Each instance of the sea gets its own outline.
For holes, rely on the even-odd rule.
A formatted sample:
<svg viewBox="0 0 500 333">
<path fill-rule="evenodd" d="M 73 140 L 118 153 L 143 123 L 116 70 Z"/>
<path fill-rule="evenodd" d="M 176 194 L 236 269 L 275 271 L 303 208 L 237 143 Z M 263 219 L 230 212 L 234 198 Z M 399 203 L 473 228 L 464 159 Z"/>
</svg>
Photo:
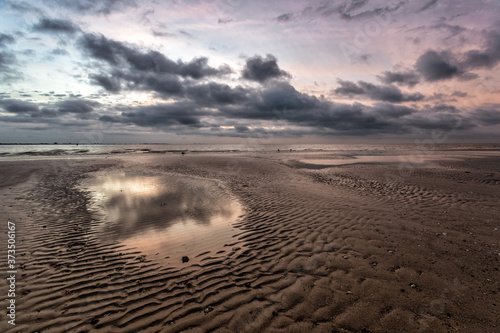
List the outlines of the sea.
<svg viewBox="0 0 500 333">
<path fill-rule="evenodd" d="M 401 154 L 405 152 L 416 152 L 431 153 L 439 151 L 500 151 L 500 144 L 435 144 L 431 143 L 421 144 L 257 144 L 253 145 L 243 144 L 77 144 L 0 144 L 0 159 L 30 157 L 74 157 L 108 155 L 133 154 L 137 155 L 144 154 L 183 154 L 218 153 L 232 154 L 245 153 L 320 153 L 335 153 L 365 155 L 378 154 Z"/>
</svg>

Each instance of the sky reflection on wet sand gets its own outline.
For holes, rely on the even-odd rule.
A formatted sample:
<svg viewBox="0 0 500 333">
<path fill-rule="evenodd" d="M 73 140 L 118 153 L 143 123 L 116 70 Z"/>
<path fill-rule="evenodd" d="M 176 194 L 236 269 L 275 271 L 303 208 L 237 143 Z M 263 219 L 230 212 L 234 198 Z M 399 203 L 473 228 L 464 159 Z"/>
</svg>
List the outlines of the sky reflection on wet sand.
<svg viewBox="0 0 500 333">
<path fill-rule="evenodd" d="M 232 224 L 244 213 L 241 205 L 215 181 L 211 180 L 169 174 L 155 175 L 142 175 L 120 171 L 113 172 L 97 172 L 95 177 L 86 181 L 83 186 L 91 192 L 91 201 L 89 208 L 98 222 L 95 226 L 97 233 L 102 240 L 114 240 L 139 250 L 148 255 L 155 255 L 162 258 L 167 257 L 175 258 L 186 255 L 192 256 L 209 251 L 213 254 L 224 247 L 226 243 L 234 242 L 234 231 Z"/>
</svg>

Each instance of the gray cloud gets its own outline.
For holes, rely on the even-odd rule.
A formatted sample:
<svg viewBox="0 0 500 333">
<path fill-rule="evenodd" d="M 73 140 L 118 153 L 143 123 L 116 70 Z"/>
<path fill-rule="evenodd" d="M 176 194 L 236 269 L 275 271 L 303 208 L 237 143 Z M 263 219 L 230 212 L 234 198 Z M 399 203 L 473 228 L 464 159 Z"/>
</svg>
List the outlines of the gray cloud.
<svg viewBox="0 0 500 333">
<path fill-rule="evenodd" d="M 118 79 L 117 78 L 104 75 L 91 74 L 89 77 L 92 81 L 93 83 L 102 87 L 106 90 L 110 92 L 119 92 L 121 89 L 120 83 Z"/>
<path fill-rule="evenodd" d="M 443 52 L 439 53 L 429 50 L 418 58 L 415 66 L 418 72 L 423 75 L 426 81 L 437 81 L 442 80 L 449 79 L 460 74 L 459 68 L 455 66 L 450 63 L 449 55 Z"/>
<path fill-rule="evenodd" d="M 345 0 L 337 2 L 331 1 L 323 2 L 319 5 L 315 6 L 309 6 L 297 13 L 288 14 L 293 16 L 293 18 L 300 18 L 313 19 L 317 17 L 329 17 L 333 15 L 338 15 L 341 19 L 350 21 L 351 20 L 372 17 L 376 15 L 382 15 L 385 13 L 390 13 L 398 10 L 408 2 L 404 1 L 393 2 L 390 4 L 383 6 L 378 5 L 370 6 L 370 0 Z"/>
<path fill-rule="evenodd" d="M 451 96 L 454 97 L 463 97 L 461 98 L 468 96 L 468 93 L 459 91 L 455 91 Z"/>
<path fill-rule="evenodd" d="M 192 134 L 200 133 L 227 136 L 252 136 L 257 134 L 257 129 L 279 122 L 280 126 L 287 125 L 289 129 L 265 132 L 260 134 L 283 136 L 291 135 L 298 136 L 307 133 L 322 135 L 340 134 L 347 135 L 368 135 L 410 133 L 423 130 L 461 130 L 473 128 L 483 123 L 488 116 L 496 119 L 500 112 L 496 110 L 491 111 L 491 115 L 484 112 L 465 116 L 453 106 L 441 104 L 420 108 L 384 103 L 378 103 L 370 107 L 359 103 L 347 104 L 334 103 L 298 91 L 288 83 L 276 81 L 259 88 L 230 87 L 213 83 L 203 84 L 187 88 L 185 99 L 173 103 L 134 107 L 124 107 L 118 110 L 122 114 L 101 116 L 100 121 L 107 122 L 133 124 L 143 127 L 170 128 L 180 131 L 190 127 Z M 215 124 L 234 126 L 234 130 L 221 130 Z"/>
<path fill-rule="evenodd" d="M 279 22 L 285 22 L 289 21 L 293 18 L 293 14 L 289 13 L 285 13 L 285 14 L 280 15 L 275 19 Z"/>
<path fill-rule="evenodd" d="M 23 77 L 22 73 L 18 71 L 17 66 L 17 59 L 14 53 L 7 48 L 7 44 L 10 44 L 16 42 L 12 36 L 4 34 L 0 34 L 0 80 L 6 83 L 19 80 Z"/>
<path fill-rule="evenodd" d="M 283 78 L 290 78 L 291 76 L 288 72 L 281 70 L 278 65 L 276 57 L 270 54 L 267 54 L 266 58 L 257 55 L 248 59 L 247 59 L 245 68 L 243 70 L 242 74 L 243 78 L 250 80 L 256 81 L 262 83 L 270 79 Z"/>
<path fill-rule="evenodd" d="M 39 22 L 32 27 L 34 31 L 44 32 L 51 33 L 55 33 L 74 34 L 80 31 L 80 28 L 72 22 L 68 20 L 46 18 L 42 18 Z"/>
<path fill-rule="evenodd" d="M 484 50 L 472 50 L 465 53 L 465 60 L 460 64 L 466 69 L 491 68 L 497 65 L 500 61 L 500 34 L 496 32 L 489 32 L 486 36 L 486 44 Z"/>
<path fill-rule="evenodd" d="M 485 68 L 494 68 L 500 61 L 500 35 L 498 32 L 485 32 L 485 47 L 481 50 L 471 50 L 456 58 L 462 58 L 462 61 L 458 61 L 453 58 L 450 52 L 438 52 L 430 50 L 420 56 L 417 60 L 415 66 L 416 71 L 423 76 L 425 80 L 431 82 L 450 79 L 456 77 L 462 80 L 471 80 L 480 77 L 476 74 L 467 71 L 471 70 Z M 393 77 L 389 75 L 385 74 L 379 77 L 383 82 L 389 82 Z M 408 71 L 408 75 L 417 74 Z"/>
<path fill-rule="evenodd" d="M 385 84 L 391 84 L 395 83 L 401 85 L 412 87 L 420 82 L 420 77 L 414 72 L 410 71 L 400 72 L 396 72 L 386 71 L 377 77 L 380 81 Z"/>
<path fill-rule="evenodd" d="M 490 125 L 496 125 L 500 124 L 500 115 L 499 108 L 500 110 L 500 105 L 496 105 L 496 108 L 480 108 L 474 111 L 472 115 L 478 122 L 479 124 L 487 126 Z"/>
<path fill-rule="evenodd" d="M 196 58 L 189 62 L 173 61 L 160 52 L 150 50 L 144 52 L 134 47 L 107 38 L 101 35 L 85 34 L 78 40 L 78 45 L 81 50 L 92 58 L 103 61 L 110 66 L 105 72 L 90 75 L 91 82 L 98 85 L 111 92 L 118 92 L 122 86 L 128 89 L 151 90 L 164 94 L 180 94 L 184 90 L 179 77 L 197 80 L 213 76 L 222 76 L 232 73 L 231 67 L 225 65 L 215 68 L 208 65 L 208 58 L 204 57 Z"/>
<path fill-rule="evenodd" d="M 19 1 L 17 0 L 13 1 L 9 1 L 9 0 L 5 2 L 9 9 L 23 13 L 33 13 L 38 15 L 42 15 L 44 14 L 42 10 L 24 1 Z"/>
<path fill-rule="evenodd" d="M 438 1 L 439 0 L 431 0 L 429 1 L 416 12 L 422 12 L 434 6 Z"/>
<path fill-rule="evenodd" d="M 6 52 L 0 52 L 0 69 L 5 70 L 5 68 L 9 65 L 14 64 L 16 59 L 14 55 L 12 53 Z"/>
<path fill-rule="evenodd" d="M 193 127 L 197 127 L 200 125 L 200 121 L 199 117 L 204 114 L 194 109 L 192 103 L 188 103 L 178 102 L 180 103 L 161 104 L 137 107 L 132 112 L 122 112 L 121 117 L 121 122 L 147 127 L 167 127 L 175 125 L 183 125 Z"/>
<path fill-rule="evenodd" d="M 117 12 L 127 8 L 132 8 L 137 6 L 136 1 L 132 0 L 45 0 L 46 3 L 53 7 L 62 8 L 67 10 L 72 11 L 78 14 L 88 14 L 107 15 L 113 12 Z"/>
<path fill-rule="evenodd" d="M 218 20 L 218 24 L 227 24 L 233 22 L 233 19 L 227 18 L 219 18 Z"/>
<path fill-rule="evenodd" d="M 29 113 L 38 112 L 40 108 L 36 104 L 29 102 L 21 100 L 13 99 L 3 99 L 1 100 L 0 101 L 0 106 L 3 110 L 8 112 L 11 113 Z"/>
<path fill-rule="evenodd" d="M 57 110 L 61 113 L 73 113 L 82 114 L 89 113 L 93 111 L 95 107 L 99 106 L 100 104 L 99 102 L 85 99 L 69 99 L 71 100 L 66 100 L 56 103 Z"/>
<path fill-rule="evenodd" d="M 15 39 L 10 35 L 5 34 L 1 33 L 0 34 L 0 47 L 4 47 L 7 44 L 11 44 L 15 42 Z"/>
<path fill-rule="evenodd" d="M 371 99 L 376 100 L 394 103 L 410 102 L 420 101 L 424 99 L 423 95 L 419 93 L 405 94 L 395 86 L 389 85 L 382 86 L 362 81 L 358 81 L 358 84 L 348 81 L 338 80 L 340 86 L 333 91 L 339 95 L 351 96 L 356 95 L 361 96 L 365 96 Z"/>
<path fill-rule="evenodd" d="M 203 106 L 207 106 L 231 104 L 238 104 L 247 101 L 254 92 L 250 89 L 239 86 L 233 88 L 226 84 L 223 84 L 212 82 L 188 87 L 186 95 L 189 99 L 194 101 Z"/>
<path fill-rule="evenodd" d="M 67 50 L 60 48 L 55 48 L 57 49 L 53 49 L 50 53 L 50 54 L 59 56 L 62 55 L 67 55 L 69 54 Z"/>
<path fill-rule="evenodd" d="M 388 103 L 380 103 L 370 106 L 359 103 L 347 104 L 336 103 L 297 91 L 294 87 L 285 82 L 275 81 L 259 88 L 241 87 L 230 87 L 226 85 L 210 82 L 186 87 L 186 93 L 184 98 L 175 102 L 143 106 L 116 106 L 114 111 L 99 115 L 97 107 L 102 106 L 95 101 L 82 99 L 70 99 L 41 107 L 33 103 L 9 99 L 0 99 L 0 108 L 6 112 L 15 114 L 15 116 L 2 116 L 0 120 L 12 123 L 32 122 L 54 124 L 65 127 L 89 124 L 96 121 L 169 130 L 184 133 L 237 137 L 267 136 L 294 137 L 313 133 L 317 135 L 366 135 L 410 133 L 424 130 L 442 130 L 448 131 L 469 129 L 479 126 L 495 125 L 500 123 L 500 114 L 499 107 L 494 105 L 479 109 L 465 115 L 453 105 L 440 104 L 419 108 Z M 220 125 L 235 126 L 232 130 L 221 130 Z M 283 129 L 277 130 L 264 129 L 277 124 Z M 68 116 L 78 119 L 87 119 L 87 122 L 72 120 Z"/>
<path fill-rule="evenodd" d="M 155 37 L 166 37 L 170 38 L 171 37 L 175 37 L 176 35 L 172 33 L 156 30 L 152 29 L 151 32 Z"/>
</svg>

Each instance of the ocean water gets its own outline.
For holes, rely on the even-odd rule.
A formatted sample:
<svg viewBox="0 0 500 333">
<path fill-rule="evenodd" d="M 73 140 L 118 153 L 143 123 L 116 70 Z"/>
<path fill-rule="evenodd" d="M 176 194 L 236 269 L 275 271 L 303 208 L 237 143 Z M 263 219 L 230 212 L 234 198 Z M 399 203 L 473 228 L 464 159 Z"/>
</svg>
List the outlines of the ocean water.
<svg viewBox="0 0 500 333">
<path fill-rule="evenodd" d="M 256 145 L 238 144 L 203 144 L 181 145 L 139 144 L 140 145 L 102 144 L 84 145 L 68 144 L 9 144 L 0 146 L 0 159 L 8 157 L 35 157 L 64 156 L 68 157 L 127 154 L 174 154 L 225 153 L 229 154 L 246 153 L 264 153 L 293 152 L 311 153 L 318 152 L 352 154 L 400 154 L 406 151 L 411 152 L 420 151 L 424 152 L 437 151 L 480 150 L 493 150 L 500 151 L 500 144 L 428 144 L 424 145 L 416 144 L 292 144 L 260 144 Z"/>
</svg>

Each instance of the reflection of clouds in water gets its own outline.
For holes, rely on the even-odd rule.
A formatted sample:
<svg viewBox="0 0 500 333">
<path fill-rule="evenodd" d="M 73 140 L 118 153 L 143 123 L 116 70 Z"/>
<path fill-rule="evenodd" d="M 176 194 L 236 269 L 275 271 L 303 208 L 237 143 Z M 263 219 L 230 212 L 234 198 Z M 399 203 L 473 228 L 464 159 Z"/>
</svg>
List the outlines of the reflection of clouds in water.
<svg viewBox="0 0 500 333">
<path fill-rule="evenodd" d="M 153 232 L 167 232 L 173 225 L 193 223 L 209 227 L 214 219 L 232 222 L 241 214 L 241 208 L 215 181 L 189 177 L 168 175 L 154 176 L 137 176 L 121 172 L 97 176 L 90 186 L 97 206 L 105 213 L 105 221 L 102 225 L 106 233 L 110 232 L 113 239 L 123 239 Z"/>
</svg>

